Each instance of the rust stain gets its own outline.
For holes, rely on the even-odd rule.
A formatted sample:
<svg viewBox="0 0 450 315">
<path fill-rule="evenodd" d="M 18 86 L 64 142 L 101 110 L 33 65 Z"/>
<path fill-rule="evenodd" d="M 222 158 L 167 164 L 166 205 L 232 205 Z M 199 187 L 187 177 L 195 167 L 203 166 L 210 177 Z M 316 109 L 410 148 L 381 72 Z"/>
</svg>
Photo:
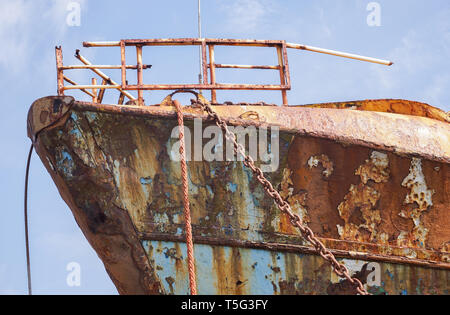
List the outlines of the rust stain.
<svg viewBox="0 0 450 315">
<path fill-rule="evenodd" d="M 438 108 L 433 107 L 427 104 L 412 101 L 400 100 L 385 99 L 383 100 L 370 100 L 346 102 L 325 103 L 321 104 L 302 105 L 306 107 L 321 108 L 350 109 L 354 110 L 371 111 L 384 112 L 408 115 L 412 115 L 430 118 L 446 122 L 450 122 L 450 116 L 446 113 Z"/>
<path fill-rule="evenodd" d="M 286 280 L 280 280 L 278 284 L 280 289 L 280 294 L 300 294 L 301 292 L 299 289 L 299 283 L 303 283 L 303 269 L 304 267 L 302 263 L 302 258 L 298 255 L 285 255 L 285 262 L 284 266 L 285 276 Z"/>
<path fill-rule="evenodd" d="M 231 254 L 231 261 L 228 262 L 227 267 L 232 270 L 231 274 L 232 276 L 231 281 L 231 285 L 236 287 L 234 290 L 235 294 L 241 295 L 245 293 L 245 286 L 248 279 L 245 278 L 243 272 L 243 264 L 247 263 L 243 261 L 240 250 L 237 248 L 233 247 Z"/>
<path fill-rule="evenodd" d="M 281 189 L 280 194 L 284 199 L 288 201 L 291 206 L 292 210 L 302 218 L 303 222 L 307 223 L 311 221 L 309 218 L 306 204 L 308 193 L 303 190 L 295 191 L 295 189 L 291 178 L 292 172 L 290 169 L 286 168 L 283 171 L 283 177 L 281 181 Z"/>
<path fill-rule="evenodd" d="M 170 288 L 169 290 L 170 290 L 169 294 L 174 294 L 174 289 L 173 284 L 175 283 L 175 279 L 172 277 L 170 276 L 165 278 L 166 282 L 168 283 Z"/>
<path fill-rule="evenodd" d="M 415 146 L 424 146 L 411 135 L 412 144 L 405 142 L 398 152 L 393 142 L 385 143 L 376 137 L 363 145 L 357 141 L 339 142 L 332 134 L 324 135 L 328 127 L 349 126 L 338 113 L 335 122 L 332 110 L 302 109 L 297 118 L 305 122 L 301 130 L 290 118 L 294 112 L 288 108 L 275 111 L 270 107 L 253 108 L 267 119 L 267 124 L 286 121 L 290 128 L 280 132 L 280 168 L 268 175 L 272 183 L 332 251 L 343 257 L 356 257 L 363 260 L 389 261 L 404 265 L 394 275 L 400 279 L 411 278 L 402 288 L 391 283 L 385 287 L 390 293 L 405 290 L 432 290 L 418 280 L 436 284 L 437 268 L 448 269 L 449 264 L 449 175 L 446 151 L 438 148 L 445 145 L 446 129 L 441 122 L 411 117 L 406 120 L 431 130 L 441 130 L 425 156 L 415 150 Z M 166 240 L 176 237 L 182 241 L 182 205 L 179 190 L 179 164 L 170 160 L 168 149 L 171 129 L 177 124 L 170 113 L 154 109 L 97 107 L 76 102 L 61 121 L 49 128 L 41 125 L 39 107 L 30 112 L 30 126 L 46 129 L 38 137 L 35 148 L 86 236 L 101 258 L 118 289 L 125 293 L 162 293 L 160 283 L 166 279 L 158 279 L 153 272 L 166 266 L 155 266 L 151 256 L 147 262 L 144 258 L 141 239 Z M 312 253 L 284 216 L 280 216 L 272 202 L 240 163 L 191 162 L 189 166 L 195 240 L 207 244 L 230 244 L 235 247 L 258 248 L 270 251 Z M 272 280 L 278 292 L 322 293 L 328 284 L 330 268 L 312 259 L 285 258 L 285 263 L 274 265 L 270 272 L 281 276 Z M 236 250 L 230 255 L 216 246 L 212 261 L 215 284 L 222 294 L 238 291 L 246 294 L 251 283 L 249 270 L 259 270 L 258 266 Z M 228 121 L 242 112 L 234 106 L 218 106 Z M 185 277 L 187 273 L 180 259 L 172 258 L 181 263 L 174 277 Z M 192 117 L 202 117 L 191 108 L 186 108 L 188 126 Z M 360 111 L 363 118 L 388 120 L 387 116 L 372 116 Z M 414 271 L 410 264 L 431 267 L 429 271 Z M 169 251 L 167 255 L 180 258 L 182 250 Z M 404 154 L 411 151 L 422 158 L 412 158 Z M 334 169 L 328 177 L 323 172 L 330 168 L 329 161 Z M 60 114 L 66 108 L 61 104 L 54 109 Z M 349 127 L 348 132 L 355 136 L 357 128 Z M 382 272 L 394 272 L 391 264 Z M 48 104 L 42 108 L 48 112 L 53 106 Z M 401 126 L 406 119 L 398 115 Z M 308 125 L 318 118 L 319 124 Z M 348 117 L 357 117 L 354 110 Z M 364 134 L 366 140 L 374 135 Z M 317 284 L 321 278 L 326 284 Z"/>
<path fill-rule="evenodd" d="M 213 260 L 212 262 L 213 266 L 213 270 L 215 273 L 215 287 L 217 290 L 217 294 L 228 294 L 228 287 L 229 289 L 228 280 L 228 276 L 225 270 L 226 263 L 224 249 L 223 247 L 212 247 L 213 256 Z"/>
<path fill-rule="evenodd" d="M 442 245 L 441 250 L 442 255 L 441 257 L 442 261 L 444 261 L 450 263 L 450 241 Z"/>
<path fill-rule="evenodd" d="M 267 272 L 265 275 L 265 279 L 267 279 L 271 283 L 275 295 L 280 294 L 282 294 L 280 285 L 279 284 L 280 281 L 283 281 L 283 277 L 281 273 L 280 263 L 281 257 L 280 253 L 274 252 L 270 252 L 271 263 L 267 265 Z"/>
</svg>

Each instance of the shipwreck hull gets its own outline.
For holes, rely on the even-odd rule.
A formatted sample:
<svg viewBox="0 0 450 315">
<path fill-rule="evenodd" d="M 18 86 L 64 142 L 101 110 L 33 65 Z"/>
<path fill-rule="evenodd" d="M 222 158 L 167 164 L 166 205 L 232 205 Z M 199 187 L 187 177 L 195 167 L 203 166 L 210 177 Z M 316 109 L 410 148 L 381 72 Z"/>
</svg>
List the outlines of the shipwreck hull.
<svg viewBox="0 0 450 315">
<path fill-rule="evenodd" d="M 383 100 L 366 102 L 337 103 L 307 107 L 241 106 L 214 106 L 215 110 L 231 125 L 263 127 L 271 130 L 271 138 L 279 144 L 279 162 L 276 171 L 264 174 L 330 250 L 375 294 L 448 294 L 450 269 L 450 128 L 446 115 L 431 107 L 406 101 Z M 101 259 L 119 292 L 123 294 L 187 294 L 189 290 L 185 248 L 180 163 L 172 158 L 170 147 L 178 140 L 171 136 L 177 125 L 175 110 L 169 106 L 117 106 L 76 102 L 70 97 L 46 97 L 35 102 L 29 111 L 28 130 L 37 152 L 86 237 Z M 331 269 L 290 224 L 240 161 L 189 161 L 188 166 L 198 289 L 199 294 L 327 294 L 354 293 L 349 285 L 335 276 Z M 194 131 L 194 118 L 203 121 L 201 132 L 213 124 L 195 105 L 183 108 L 186 126 Z M 392 109 L 396 107 L 416 116 L 335 108 L 359 107 Z M 280 128 L 274 135 L 273 126 Z"/>
</svg>

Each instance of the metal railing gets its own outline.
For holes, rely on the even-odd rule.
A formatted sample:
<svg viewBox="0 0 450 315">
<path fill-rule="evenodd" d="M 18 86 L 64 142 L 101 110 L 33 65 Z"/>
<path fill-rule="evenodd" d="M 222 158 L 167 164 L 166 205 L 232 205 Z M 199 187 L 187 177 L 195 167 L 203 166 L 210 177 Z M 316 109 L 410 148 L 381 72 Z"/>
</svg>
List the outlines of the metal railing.
<svg viewBox="0 0 450 315">
<path fill-rule="evenodd" d="M 288 59 L 287 48 L 305 50 L 391 66 L 393 62 L 367 57 L 303 45 L 287 43 L 282 40 L 254 40 L 181 38 L 179 39 L 131 39 L 109 42 L 84 42 L 83 47 L 120 47 L 121 65 L 94 65 L 77 50 L 75 56 L 83 65 L 64 66 L 61 47 L 56 47 L 56 55 L 58 90 L 58 95 L 63 95 L 66 90 L 78 89 L 92 97 L 93 102 L 98 103 L 102 102 L 106 89 L 117 89 L 120 93 L 118 104 L 123 104 L 125 97 L 137 105 L 144 105 L 143 90 L 178 90 L 182 89 L 205 90 L 211 90 L 211 103 L 217 103 L 217 97 L 216 90 L 277 90 L 281 91 L 283 105 L 288 105 L 287 92 L 291 87 Z M 200 46 L 201 52 L 201 65 L 203 82 L 195 84 L 144 84 L 143 79 L 143 70 L 150 69 L 151 65 L 143 64 L 142 47 L 147 46 L 193 46 Z M 254 65 L 218 64 L 215 60 L 215 46 L 272 47 L 276 49 L 278 60 L 278 65 Z M 216 68 L 275 70 L 279 72 L 280 84 L 238 84 L 220 83 L 216 81 Z M 90 85 L 79 85 L 64 75 L 64 70 L 85 69 L 92 71 L 102 79 L 102 83 L 97 85 L 97 79 L 93 78 Z M 126 48 L 133 45 L 136 49 L 136 65 L 126 65 Z M 121 69 L 121 83 L 116 82 L 100 70 L 103 69 Z M 128 69 L 137 71 L 137 84 L 128 84 L 127 73 Z M 137 90 L 137 98 L 127 91 Z M 64 85 L 65 81 L 71 85 Z"/>
</svg>

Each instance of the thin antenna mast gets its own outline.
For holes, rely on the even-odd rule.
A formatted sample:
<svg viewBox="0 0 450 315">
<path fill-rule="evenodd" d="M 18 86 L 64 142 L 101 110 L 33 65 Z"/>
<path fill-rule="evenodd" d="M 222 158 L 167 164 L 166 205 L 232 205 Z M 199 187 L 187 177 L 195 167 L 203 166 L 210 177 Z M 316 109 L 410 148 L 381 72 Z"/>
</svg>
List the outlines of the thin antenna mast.
<svg viewBox="0 0 450 315">
<path fill-rule="evenodd" d="M 198 39 L 201 39 L 202 37 L 201 18 L 201 0 L 198 0 Z M 198 76 L 199 80 L 199 84 L 202 84 L 202 49 L 200 45 L 199 47 L 199 74 Z M 201 90 L 198 91 L 201 93 Z"/>
</svg>

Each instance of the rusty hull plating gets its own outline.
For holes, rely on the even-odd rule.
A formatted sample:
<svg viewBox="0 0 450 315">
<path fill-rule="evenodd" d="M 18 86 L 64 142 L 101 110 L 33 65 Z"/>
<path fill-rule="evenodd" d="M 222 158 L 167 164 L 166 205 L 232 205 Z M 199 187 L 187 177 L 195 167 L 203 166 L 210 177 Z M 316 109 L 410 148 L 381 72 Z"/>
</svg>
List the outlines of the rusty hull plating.
<svg viewBox="0 0 450 315">
<path fill-rule="evenodd" d="M 279 126 L 280 164 L 277 172 L 267 174 L 274 186 L 329 248 L 365 284 L 374 262 L 378 263 L 382 282 L 368 288 L 374 294 L 448 294 L 450 262 L 450 223 L 448 214 L 450 202 L 450 127 L 447 114 L 424 104 L 398 100 L 367 101 L 283 107 L 231 105 L 213 107 L 231 125 Z M 183 228 L 180 165 L 169 158 L 168 148 L 171 141 L 171 130 L 177 125 L 175 110 L 169 106 L 124 106 L 83 103 L 67 96 L 42 98 L 33 104 L 28 115 L 28 133 L 39 155 L 86 237 L 101 259 L 119 292 L 123 294 L 187 294 L 188 285 Z M 190 192 L 199 294 L 325 294 L 352 293 L 348 283 L 338 279 L 283 217 L 240 162 L 189 162 Z M 193 128 L 193 118 L 202 118 L 204 127 L 211 124 L 198 107 L 183 107 L 186 126 Z"/>
</svg>

